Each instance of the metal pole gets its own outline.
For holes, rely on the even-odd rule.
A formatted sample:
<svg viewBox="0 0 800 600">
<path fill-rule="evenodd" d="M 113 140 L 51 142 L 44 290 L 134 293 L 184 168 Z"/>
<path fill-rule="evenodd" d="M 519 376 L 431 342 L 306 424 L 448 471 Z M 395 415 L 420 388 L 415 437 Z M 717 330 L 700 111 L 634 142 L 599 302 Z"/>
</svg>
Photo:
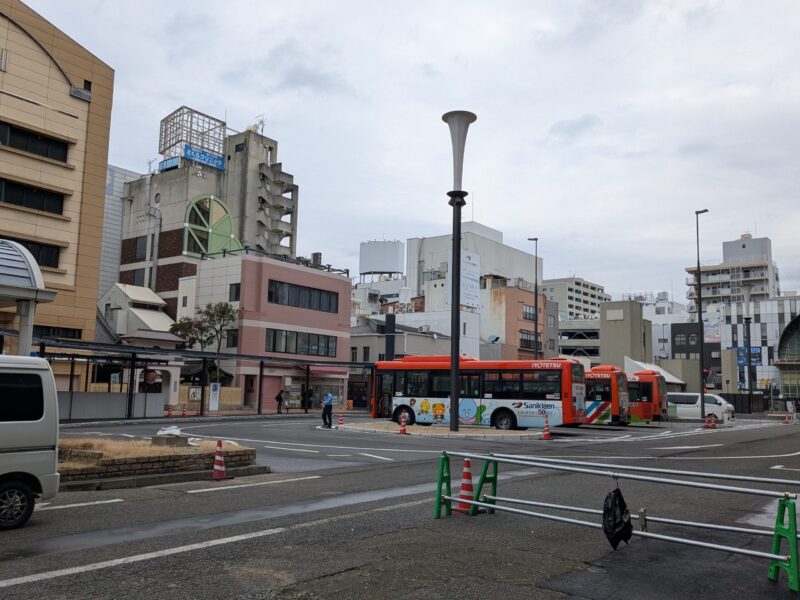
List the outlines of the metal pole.
<svg viewBox="0 0 800 600">
<path fill-rule="evenodd" d="M 449 203 L 453 208 L 453 228 L 451 270 L 451 364 L 450 375 L 451 380 L 450 391 L 450 431 L 457 432 L 459 428 L 458 416 L 459 412 L 460 380 L 459 368 L 460 346 L 460 294 L 461 272 L 461 209 L 466 203 L 464 199 L 467 193 L 463 191 L 457 190 L 448 192 L 450 199 Z"/>
<path fill-rule="evenodd" d="M 699 215 L 708 212 L 708 209 L 703 209 L 695 212 L 696 218 L 696 233 L 697 255 L 697 285 L 698 309 L 699 356 L 700 388 L 701 411 L 700 418 L 702 419 L 706 417 L 705 408 L 705 389 L 704 356 L 704 328 L 703 317 L 702 292 L 700 262 L 699 243 Z"/>
<path fill-rule="evenodd" d="M 702 478 L 725 480 L 745 481 L 759 483 L 768 483 L 783 484 L 791 486 L 800 486 L 800 481 L 775 478 L 766 478 L 737 475 L 698 472 L 692 471 L 656 468 L 589 462 L 577 462 L 573 460 L 514 455 L 493 453 L 494 457 L 509 458 L 559 464 L 565 464 L 575 466 L 609 468 L 630 471 L 657 473 Z"/>
<path fill-rule="evenodd" d="M 257 414 L 262 416 L 263 412 L 262 408 L 263 388 L 264 366 L 264 362 L 262 359 L 259 363 L 259 380 L 258 385 L 257 408 Z"/>
<path fill-rule="evenodd" d="M 208 385 L 208 373 L 207 369 L 208 365 L 208 358 L 202 358 L 201 385 L 200 412 L 201 417 L 205 415 L 205 411 L 206 389 Z"/>
<path fill-rule="evenodd" d="M 136 358 L 136 353 L 131 353 L 128 389 L 127 419 L 132 419 L 134 416 L 135 384 Z"/>
<path fill-rule="evenodd" d="M 495 455 L 482 455 L 470 453 L 454 452 L 448 452 L 449 455 L 497 462 L 525 466 L 534 466 L 540 468 L 569 472 L 611 477 L 615 479 L 626 479 L 638 481 L 643 481 L 703 489 L 734 492 L 762 496 L 796 499 L 797 495 L 787 492 L 760 490 L 730 486 L 673 479 L 664 479 L 626 473 L 620 473 L 612 471 L 604 471 L 594 470 L 550 463 L 499 458 Z"/>
<path fill-rule="evenodd" d="M 85 379 L 84 392 L 88 392 L 88 388 L 90 376 L 90 372 L 91 364 L 90 360 L 87 357 L 86 362 L 86 368 Z"/>
<path fill-rule="evenodd" d="M 308 412 L 309 404 L 311 399 L 310 396 L 310 367 L 307 365 L 305 373 L 305 390 L 302 395 L 301 402 L 302 406 L 306 415 Z"/>
<path fill-rule="evenodd" d="M 534 259 L 534 274 L 534 327 L 535 331 L 534 340 L 534 357 L 537 359 L 541 358 L 540 353 L 539 317 L 538 278 L 538 237 L 528 238 L 529 241 L 534 241 L 535 246 Z"/>
<path fill-rule="evenodd" d="M 74 381 L 75 367 L 74 358 L 72 355 L 70 358 L 69 391 L 70 405 L 68 415 L 68 420 L 71 421 L 72 409 L 73 404 L 74 386 Z"/>
<path fill-rule="evenodd" d="M 752 317 L 746 316 L 744 319 L 744 341 L 746 348 L 746 363 L 745 367 L 748 401 L 748 410 L 752 410 L 752 392 L 753 394 L 751 363 L 752 365 L 751 349 L 750 326 Z"/>
</svg>

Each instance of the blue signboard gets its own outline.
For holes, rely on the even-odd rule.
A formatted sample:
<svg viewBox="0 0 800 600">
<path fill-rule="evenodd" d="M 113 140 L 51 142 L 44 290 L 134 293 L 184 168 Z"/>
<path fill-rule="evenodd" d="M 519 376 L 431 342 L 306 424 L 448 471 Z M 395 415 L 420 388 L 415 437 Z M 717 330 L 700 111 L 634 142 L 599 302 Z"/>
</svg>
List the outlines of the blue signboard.
<svg viewBox="0 0 800 600">
<path fill-rule="evenodd" d="M 762 366 L 762 358 L 761 347 L 751 347 L 750 352 L 750 360 L 751 366 Z M 746 348 L 740 347 L 736 347 L 737 355 L 737 364 L 740 366 L 745 366 L 747 361 L 747 353 Z"/>
<path fill-rule="evenodd" d="M 222 170 L 224 167 L 224 157 L 220 155 L 204 150 L 198 149 L 193 147 L 188 144 L 185 144 L 184 149 L 184 158 Z"/>
</svg>

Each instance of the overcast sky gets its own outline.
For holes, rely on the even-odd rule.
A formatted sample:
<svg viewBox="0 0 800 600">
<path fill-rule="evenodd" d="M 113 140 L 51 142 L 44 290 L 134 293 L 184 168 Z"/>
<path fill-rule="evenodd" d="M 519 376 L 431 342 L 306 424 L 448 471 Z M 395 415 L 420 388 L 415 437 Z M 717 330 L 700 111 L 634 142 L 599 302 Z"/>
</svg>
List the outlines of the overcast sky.
<svg viewBox="0 0 800 600">
<path fill-rule="evenodd" d="M 528 237 L 538 236 L 545 278 L 574 274 L 601 284 L 616 298 L 623 292 L 668 290 L 685 303 L 685 267 L 695 263 L 695 209 L 710 209 L 701 219 L 701 261 L 721 260 L 722 242 L 746 232 L 771 237 L 784 291 L 800 289 L 800 4 L 793 1 L 616 1 L 488 2 L 214 1 L 27 0 L 28 4 L 115 69 L 116 79 L 109 162 L 142 173 L 157 155 L 159 120 L 182 104 L 227 120 L 229 127 L 241 131 L 264 114 L 265 134 L 278 140 L 281 161 L 300 186 L 298 254 L 322 251 L 324 261 L 357 272 L 359 242 L 371 239 L 399 239 L 450 232 L 452 215 L 445 193 L 453 186 L 449 131 L 439 117 L 448 110 L 467 109 L 479 115 L 467 139 L 464 187 L 470 194 L 463 215 L 503 231 L 507 244 L 532 252 Z"/>
</svg>

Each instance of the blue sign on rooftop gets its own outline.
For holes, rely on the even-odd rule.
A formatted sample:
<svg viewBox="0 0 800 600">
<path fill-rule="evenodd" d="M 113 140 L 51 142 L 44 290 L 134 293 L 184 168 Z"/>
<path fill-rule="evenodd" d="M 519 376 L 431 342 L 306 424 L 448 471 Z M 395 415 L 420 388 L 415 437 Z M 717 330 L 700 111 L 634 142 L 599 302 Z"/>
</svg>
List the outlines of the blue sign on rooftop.
<svg viewBox="0 0 800 600">
<path fill-rule="evenodd" d="M 184 144 L 184 158 L 222 170 L 224 167 L 224 157 L 222 156 L 208 151 L 195 148 L 188 144 Z"/>
</svg>

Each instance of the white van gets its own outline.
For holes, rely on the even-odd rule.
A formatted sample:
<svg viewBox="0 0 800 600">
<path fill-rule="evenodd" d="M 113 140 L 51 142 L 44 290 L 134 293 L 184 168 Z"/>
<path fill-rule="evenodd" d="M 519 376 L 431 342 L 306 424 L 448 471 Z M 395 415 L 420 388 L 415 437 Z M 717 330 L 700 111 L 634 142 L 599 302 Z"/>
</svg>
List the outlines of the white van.
<svg viewBox="0 0 800 600">
<path fill-rule="evenodd" d="M 45 499 L 55 496 L 59 488 L 58 457 L 58 403 L 54 377 L 47 361 L 40 358 L 1 355 L 0 360 L 0 531 L 23 526 L 33 512 L 35 497 Z"/>
<path fill-rule="evenodd" d="M 705 416 L 713 416 L 718 420 L 727 420 L 735 418 L 735 410 L 733 405 L 723 398 L 715 394 L 704 394 L 705 409 L 706 415 L 701 415 L 701 410 L 700 393 L 670 392 L 667 394 L 668 406 L 668 413 L 674 413 L 679 418 L 701 419 Z"/>
</svg>

